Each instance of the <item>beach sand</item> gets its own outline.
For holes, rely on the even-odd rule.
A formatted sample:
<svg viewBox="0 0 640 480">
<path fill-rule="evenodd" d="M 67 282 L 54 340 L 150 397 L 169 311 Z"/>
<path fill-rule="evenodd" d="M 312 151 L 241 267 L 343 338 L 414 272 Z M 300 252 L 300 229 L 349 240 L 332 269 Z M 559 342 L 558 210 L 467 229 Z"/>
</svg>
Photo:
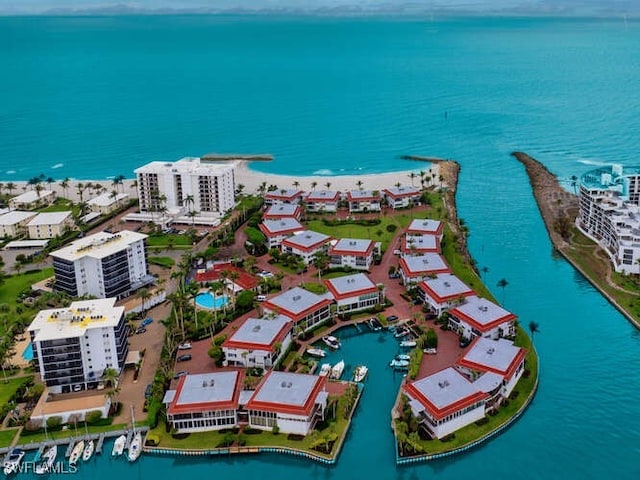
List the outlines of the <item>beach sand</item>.
<svg viewBox="0 0 640 480">
<path fill-rule="evenodd" d="M 361 188 L 368 190 L 380 190 L 394 186 L 399 183 L 403 186 L 413 186 L 420 187 L 420 171 L 424 171 L 429 181 L 434 174 L 437 183 L 440 172 L 438 163 L 416 162 L 416 169 L 377 174 L 357 175 L 313 176 L 296 176 L 269 174 L 252 170 L 247 161 L 236 160 L 236 171 L 235 175 L 236 185 L 244 185 L 243 193 L 257 193 L 261 184 L 266 181 L 267 187 L 274 184 L 279 189 L 294 189 L 294 182 L 299 182 L 299 188 L 305 191 L 313 190 L 312 183 L 317 182 L 316 190 L 327 189 L 326 184 L 331 183 L 330 189 L 344 192 L 358 189 L 358 181 L 362 182 Z M 112 180 L 71 180 L 65 193 L 60 181 L 51 184 L 41 183 L 45 190 L 54 190 L 58 196 L 68 198 L 74 202 L 80 202 L 80 196 L 77 185 L 90 183 L 99 184 L 109 192 L 115 191 L 128 193 L 132 197 L 137 197 L 137 191 L 134 185 L 134 179 L 126 179 L 119 185 L 113 185 Z M 2 190 L 7 193 L 6 186 L 11 181 L 15 186 L 11 196 L 16 196 L 24 192 L 23 187 L 31 190 L 26 181 L 13 181 L 8 178 L 0 181 L 6 187 Z M 95 189 L 86 189 L 83 194 L 84 201 L 97 196 Z M 410 175 L 413 171 L 416 175 L 412 182 Z"/>
</svg>

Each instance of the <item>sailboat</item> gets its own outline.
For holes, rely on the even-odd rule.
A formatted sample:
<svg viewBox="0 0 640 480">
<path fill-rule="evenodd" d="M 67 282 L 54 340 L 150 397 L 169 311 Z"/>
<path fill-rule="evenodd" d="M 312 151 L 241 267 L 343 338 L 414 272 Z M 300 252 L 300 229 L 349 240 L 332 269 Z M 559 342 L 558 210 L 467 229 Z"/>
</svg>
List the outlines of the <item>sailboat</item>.
<svg viewBox="0 0 640 480">
<path fill-rule="evenodd" d="M 53 444 L 46 448 L 41 458 L 41 462 L 35 467 L 35 473 L 39 475 L 43 474 L 48 473 L 52 470 L 53 465 L 57 456 L 57 445 Z"/>
<path fill-rule="evenodd" d="M 69 460 L 69 465 L 75 465 L 79 460 L 83 453 L 85 447 L 85 443 L 82 439 L 75 444 L 75 445 L 70 455 Z"/>
<path fill-rule="evenodd" d="M 129 462 L 135 462 L 139 457 L 141 453 L 142 449 L 142 436 L 140 431 L 136 432 L 134 414 L 132 405 L 131 410 L 132 414 L 133 436 L 132 442 L 129 446 L 128 454 L 128 458 Z"/>
<path fill-rule="evenodd" d="M 82 459 L 86 462 L 86 461 L 90 460 L 91 456 L 93 455 L 95 446 L 94 441 L 95 440 L 89 439 L 88 439 L 85 445 L 85 447 L 83 451 Z"/>
</svg>

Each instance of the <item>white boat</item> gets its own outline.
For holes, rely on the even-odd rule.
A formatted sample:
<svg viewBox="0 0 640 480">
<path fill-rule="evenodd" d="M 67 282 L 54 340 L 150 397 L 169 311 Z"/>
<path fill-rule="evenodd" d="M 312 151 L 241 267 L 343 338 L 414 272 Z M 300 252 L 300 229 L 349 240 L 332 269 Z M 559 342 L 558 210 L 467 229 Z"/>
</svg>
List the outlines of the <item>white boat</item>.
<svg viewBox="0 0 640 480">
<path fill-rule="evenodd" d="M 374 317 L 371 317 L 367 322 L 367 323 L 371 329 L 375 332 L 383 330 L 382 329 L 382 325 L 378 319 Z"/>
<path fill-rule="evenodd" d="M 339 340 L 335 337 L 330 335 L 328 336 L 324 336 L 323 335 L 322 340 L 326 345 L 335 350 L 339 349 L 341 345 Z"/>
<path fill-rule="evenodd" d="M 340 378 L 341 377 L 345 367 L 345 363 L 342 359 L 341 361 L 337 363 L 332 367 L 331 371 L 330 378 L 336 380 Z"/>
<path fill-rule="evenodd" d="M 363 381 L 366 376 L 368 372 L 368 368 L 364 365 L 360 365 L 355 368 L 354 373 L 354 382 L 358 383 Z"/>
<path fill-rule="evenodd" d="M 319 374 L 319 376 L 326 376 L 330 374 L 332 366 L 328 363 L 324 363 L 321 367 Z"/>
<path fill-rule="evenodd" d="M 21 463 L 25 455 L 25 451 L 17 448 L 13 448 L 10 453 L 8 457 L 3 464 L 3 470 L 5 475 L 8 476 L 19 471 Z"/>
<path fill-rule="evenodd" d="M 41 458 L 41 462 L 35 467 L 35 473 L 39 475 L 51 472 L 52 468 L 57 456 L 57 445 L 53 444 L 45 449 L 43 453 Z"/>
<path fill-rule="evenodd" d="M 395 359 L 390 362 L 390 366 L 394 368 L 395 369 L 406 369 L 409 365 L 409 361 L 405 360 L 404 360 Z"/>
<path fill-rule="evenodd" d="M 306 353 L 312 356 L 318 357 L 322 358 L 326 356 L 326 352 L 322 349 L 318 348 L 310 347 L 306 349 Z"/>
<path fill-rule="evenodd" d="M 423 350 L 423 353 L 431 355 L 433 355 L 437 354 L 437 349 L 435 348 L 427 348 Z"/>
<path fill-rule="evenodd" d="M 413 348 L 417 346 L 417 342 L 414 340 L 403 340 L 405 341 L 401 341 L 399 345 L 403 348 Z"/>
<path fill-rule="evenodd" d="M 126 445 L 126 441 L 127 439 L 126 435 L 121 435 L 115 440 L 114 445 L 112 451 L 112 456 L 119 456 L 123 454 Z"/>
<path fill-rule="evenodd" d="M 86 444 L 85 442 L 85 447 L 83 451 L 82 458 L 85 462 L 89 460 L 93 454 L 95 445 L 93 440 L 87 440 Z"/>
<path fill-rule="evenodd" d="M 69 460 L 69 465 L 74 465 L 78 462 L 84 451 L 85 445 L 85 444 L 84 440 L 80 440 L 80 441 L 76 443 L 70 455 Z"/>
<path fill-rule="evenodd" d="M 128 450 L 128 458 L 129 462 L 135 462 L 141 454 L 142 448 L 142 436 L 140 432 L 136 432 L 134 435 L 131 443 Z"/>
<path fill-rule="evenodd" d="M 410 355 L 402 354 L 398 354 L 397 356 L 396 354 L 395 360 L 406 361 L 410 361 L 411 358 Z"/>
<path fill-rule="evenodd" d="M 394 335 L 395 338 L 400 338 L 405 336 L 409 334 L 410 332 L 409 328 L 405 326 L 400 326 L 396 328 Z"/>
</svg>

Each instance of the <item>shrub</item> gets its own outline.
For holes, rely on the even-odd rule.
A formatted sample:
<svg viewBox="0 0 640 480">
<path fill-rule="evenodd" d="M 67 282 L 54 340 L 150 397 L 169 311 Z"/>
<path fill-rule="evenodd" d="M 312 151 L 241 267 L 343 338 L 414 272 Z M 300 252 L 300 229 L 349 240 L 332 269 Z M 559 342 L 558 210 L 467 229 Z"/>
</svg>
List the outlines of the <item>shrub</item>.
<svg viewBox="0 0 640 480">
<path fill-rule="evenodd" d="M 47 418 L 46 422 L 47 428 L 51 429 L 52 430 L 56 429 L 60 427 L 62 423 L 62 417 L 58 416 L 53 416 L 48 418 Z"/>
<path fill-rule="evenodd" d="M 274 425 L 272 429 L 272 433 L 275 435 L 278 435 L 280 431 L 279 427 L 276 425 Z M 245 432 L 246 434 L 246 429 Z"/>
<path fill-rule="evenodd" d="M 151 434 L 149 434 L 146 438 L 146 445 L 151 446 L 155 446 L 159 445 L 160 441 L 160 439 L 157 435 Z"/>
<path fill-rule="evenodd" d="M 385 227 L 387 231 L 387 232 L 392 233 L 396 231 L 397 230 L 397 226 L 394 224 L 389 224 Z"/>
<path fill-rule="evenodd" d="M 95 410 L 93 411 L 87 412 L 85 416 L 85 421 L 89 424 L 93 425 L 94 424 L 102 419 L 102 412 L 99 410 Z"/>
</svg>

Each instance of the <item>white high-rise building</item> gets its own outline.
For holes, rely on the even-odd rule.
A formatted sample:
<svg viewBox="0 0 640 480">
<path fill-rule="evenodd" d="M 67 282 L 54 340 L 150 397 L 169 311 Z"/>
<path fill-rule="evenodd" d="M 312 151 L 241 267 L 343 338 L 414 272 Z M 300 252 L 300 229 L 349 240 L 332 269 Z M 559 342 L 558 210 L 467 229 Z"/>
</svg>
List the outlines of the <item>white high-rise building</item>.
<svg viewBox="0 0 640 480">
<path fill-rule="evenodd" d="M 640 274 L 640 167 L 623 167 L 619 165 L 612 165 L 587 172 L 582 176 L 580 184 L 579 213 L 576 223 L 580 230 L 600 245 L 609 256 L 616 272 Z"/>
<path fill-rule="evenodd" d="M 154 161 L 135 170 L 137 178 L 141 213 L 153 214 L 159 212 L 165 213 L 175 221 L 202 223 L 210 223 L 207 219 L 220 217 L 235 206 L 235 164 L 231 162 L 209 162 L 196 157 L 187 157 L 175 162 Z M 190 212 L 195 212 L 194 217 L 189 217 Z"/>
<path fill-rule="evenodd" d="M 75 241 L 68 245 L 52 253 L 55 278 L 55 289 L 67 293 L 72 296 L 81 296 L 88 295 L 99 298 L 117 297 L 122 298 L 139 289 L 154 282 L 155 278 L 147 270 L 146 254 L 144 241 L 147 235 L 130 231 L 125 230 L 115 233 L 100 232 Z"/>
<path fill-rule="evenodd" d="M 61 393 L 97 387 L 106 369 L 111 368 L 120 373 L 125 363 L 128 351 L 127 330 L 124 313 L 124 307 L 115 307 L 115 298 L 108 298 L 74 302 L 67 308 L 42 310 L 36 316 L 28 328 L 30 334 L 35 361 L 43 382 L 55 393 Z"/>
</svg>

